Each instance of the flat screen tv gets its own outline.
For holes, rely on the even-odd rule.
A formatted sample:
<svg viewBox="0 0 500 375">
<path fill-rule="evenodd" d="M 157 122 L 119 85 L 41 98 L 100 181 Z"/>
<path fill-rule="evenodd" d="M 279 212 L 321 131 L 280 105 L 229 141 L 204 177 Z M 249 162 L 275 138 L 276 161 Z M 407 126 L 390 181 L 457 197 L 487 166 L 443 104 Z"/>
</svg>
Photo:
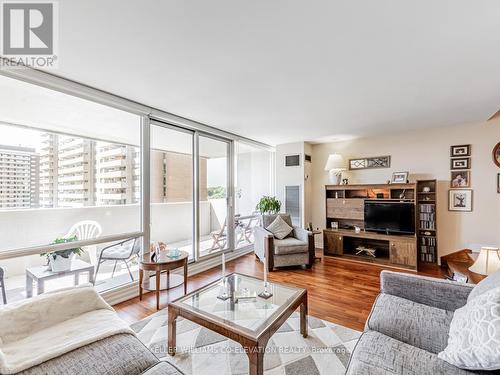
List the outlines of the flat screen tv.
<svg viewBox="0 0 500 375">
<path fill-rule="evenodd" d="M 364 211 L 365 227 L 366 230 L 386 233 L 415 234 L 415 218 L 414 203 L 399 202 L 387 202 L 365 201 Z"/>
</svg>

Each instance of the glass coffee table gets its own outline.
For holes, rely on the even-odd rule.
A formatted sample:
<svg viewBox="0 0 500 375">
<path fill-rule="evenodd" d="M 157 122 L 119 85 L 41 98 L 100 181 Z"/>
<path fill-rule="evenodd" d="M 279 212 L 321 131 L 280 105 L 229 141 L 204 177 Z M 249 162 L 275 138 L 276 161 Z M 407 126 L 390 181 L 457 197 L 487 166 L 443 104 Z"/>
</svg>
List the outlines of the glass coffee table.
<svg viewBox="0 0 500 375">
<path fill-rule="evenodd" d="M 168 307 L 168 354 L 175 355 L 176 349 L 176 320 L 179 316 L 194 322 L 241 344 L 249 358 L 249 375 L 262 375 L 264 370 L 263 360 L 267 343 L 272 336 L 296 309 L 300 307 L 300 330 L 303 337 L 307 337 L 307 290 L 276 283 L 269 283 L 268 289 L 273 295 L 267 299 L 256 296 L 264 290 L 263 280 L 234 273 L 227 276 L 226 280 L 229 298 L 225 301 L 217 298 L 221 293 L 222 279 L 193 292 L 170 303 Z M 245 298 L 238 299 L 241 295 Z"/>
</svg>

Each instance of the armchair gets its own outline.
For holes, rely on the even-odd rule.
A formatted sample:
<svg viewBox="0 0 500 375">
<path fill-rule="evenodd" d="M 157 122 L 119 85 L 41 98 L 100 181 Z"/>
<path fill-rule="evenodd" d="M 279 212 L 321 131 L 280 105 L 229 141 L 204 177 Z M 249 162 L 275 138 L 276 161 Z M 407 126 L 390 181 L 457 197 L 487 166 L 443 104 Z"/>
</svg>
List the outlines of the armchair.
<svg viewBox="0 0 500 375">
<path fill-rule="evenodd" d="M 290 216 L 286 214 L 279 214 L 293 229 L 289 236 L 281 240 L 274 237 L 273 234 L 265 229 L 274 221 L 277 215 L 263 215 L 261 226 L 254 227 L 254 239 L 255 237 L 254 247 L 255 255 L 262 261 L 267 260 L 269 271 L 273 271 L 274 267 L 295 266 L 304 265 L 308 268 L 312 267 L 315 257 L 315 253 L 313 233 L 293 225 Z"/>
</svg>

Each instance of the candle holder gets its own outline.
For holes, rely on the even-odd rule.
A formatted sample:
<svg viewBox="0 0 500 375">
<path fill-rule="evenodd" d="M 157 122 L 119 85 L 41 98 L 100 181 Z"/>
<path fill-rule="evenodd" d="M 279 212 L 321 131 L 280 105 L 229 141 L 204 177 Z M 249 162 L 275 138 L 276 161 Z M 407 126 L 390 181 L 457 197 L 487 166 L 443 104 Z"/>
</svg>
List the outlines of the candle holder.
<svg viewBox="0 0 500 375">
<path fill-rule="evenodd" d="M 227 281 L 225 273 L 225 253 L 222 253 L 222 285 L 219 291 L 219 296 L 218 294 L 217 298 L 224 301 L 230 298 L 230 297 L 227 291 Z"/>
<path fill-rule="evenodd" d="M 222 282 L 222 284 L 219 290 L 219 296 L 218 294 L 217 298 L 224 301 L 229 300 L 230 296 L 227 292 L 227 281 L 225 276 L 224 275 Z"/>
<path fill-rule="evenodd" d="M 268 258 L 264 257 L 264 291 L 259 294 L 258 296 L 264 299 L 266 299 L 270 298 L 273 294 L 268 290 L 269 284 L 267 279 L 268 277 L 268 266 L 267 259 Z"/>
<path fill-rule="evenodd" d="M 269 283 L 267 282 L 265 282 L 264 285 L 264 291 L 261 292 L 258 296 L 264 299 L 269 299 L 269 298 L 274 295 L 268 290 Z"/>
</svg>

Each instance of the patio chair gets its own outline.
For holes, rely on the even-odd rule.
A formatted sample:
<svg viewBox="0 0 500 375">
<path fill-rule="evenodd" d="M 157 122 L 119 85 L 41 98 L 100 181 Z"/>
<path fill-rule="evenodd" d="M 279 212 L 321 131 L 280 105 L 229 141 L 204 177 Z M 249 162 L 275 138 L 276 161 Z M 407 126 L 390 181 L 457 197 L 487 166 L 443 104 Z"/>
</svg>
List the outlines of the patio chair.
<svg viewBox="0 0 500 375">
<path fill-rule="evenodd" d="M 81 221 L 74 224 L 70 229 L 66 235 L 65 238 L 71 237 L 76 235 L 78 240 L 85 240 L 98 238 L 102 232 L 102 228 L 98 222 L 89 220 L 84 220 L 86 221 Z"/>
<path fill-rule="evenodd" d="M 88 240 L 98 238 L 102 234 L 102 230 L 101 226 L 98 222 L 90 220 L 83 220 L 85 221 L 80 221 L 74 224 L 66 234 L 65 238 L 76 236 L 78 240 Z M 95 245 L 93 246 L 88 246 L 88 251 L 87 251 L 89 259 L 88 260 L 91 264 L 95 265 L 96 260 L 97 256 L 96 255 L 97 249 Z"/>
<path fill-rule="evenodd" d="M 237 240 L 237 244 L 245 241 L 249 243 L 249 244 L 253 243 L 252 237 L 255 225 L 258 225 L 260 218 L 257 212 L 251 215 L 247 216 L 241 216 L 238 221 L 239 226 L 240 230 L 239 235 Z M 245 224 L 244 220 L 248 220 Z"/>
<path fill-rule="evenodd" d="M 111 277 L 112 279 L 116 270 L 117 263 L 120 261 L 124 262 L 126 266 L 132 281 L 135 280 L 133 276 L 128 263 L 134 256 L 138 256 L 141 249 L 141 243 L 140 238 L 131 238 L 111 245 L 106 247 L 101 250 L 99 258 L 95 275 L 95 280 L 97 279 L 97 275 L 99 271 L 100 265 L 106 261 L 115 261 Z"/>
<path fill-rule="evenodd" d="M 224 249 L 226 245 L 227 241 L 227 217 L 220 229 L 212 232 L 210 234 L 213 240 L 213 243 L 209 251 L 210 252 L 214 251 L 218 249 Z"/>
<path fill-rule="evenodd" d="M 3 268 L 1 266 L 0 269 L 0 286 L 2 294 L 3 304 L 7 304 L 6 292 L 5 287 L 4 276 L 5 272 Z"/>
</svg>

